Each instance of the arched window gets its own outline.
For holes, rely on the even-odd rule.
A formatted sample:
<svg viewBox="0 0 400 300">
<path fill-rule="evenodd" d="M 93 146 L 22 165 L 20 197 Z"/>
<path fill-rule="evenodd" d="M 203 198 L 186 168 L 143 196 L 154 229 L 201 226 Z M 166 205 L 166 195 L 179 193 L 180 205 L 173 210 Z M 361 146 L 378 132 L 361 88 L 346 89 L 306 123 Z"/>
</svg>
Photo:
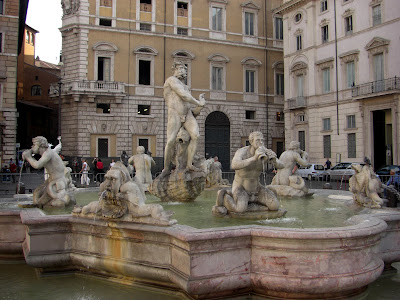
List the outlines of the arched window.
<svg viewBox="0 0 400 300">
<path fill-rule="evenodd" d="M 31 96 L 41 96 L 42 94 L 42 89 L 40 85 L 33 85 L 31 88 Z"/>
</svg>

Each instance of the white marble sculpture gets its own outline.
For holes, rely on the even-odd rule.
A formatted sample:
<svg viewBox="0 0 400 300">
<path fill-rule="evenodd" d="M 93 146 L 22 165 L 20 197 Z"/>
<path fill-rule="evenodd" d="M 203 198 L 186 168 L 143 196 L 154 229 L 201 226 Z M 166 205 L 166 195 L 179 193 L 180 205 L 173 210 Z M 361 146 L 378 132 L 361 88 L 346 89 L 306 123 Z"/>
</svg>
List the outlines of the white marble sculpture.
<svg viewBox="0 0 400 300">
<path fill-rule="evenodd" d="M 98 201 L 94 201 L 83 207 L 75 207 L 73 211 L 73 215 L 84 217 L 102 217 L 106 219 L 117 219 L 125 221 L 130 221 L 138 223 L 151 224 L 166 226 L 175 224 L 176 220 L 170 218 L 173 213 L 165 211 L 161 205 L 157 204 L 145 204 L 146 197 L 140 182 L 136 181 L 130 177 L 129 172 L 125 166 L 120 162 L 118 162 L 106 173 L 104 182 L 100 186 L 100 196 Z"/>
<path fill-rule="evenodd" d="M 201 192 L 204 188 L 206 175 L 202 168 L 197 167 L 195 162 L 197 146 L 197 142 L 200 135 L 196 118 L 200 113 L 205 104 L 204 94 L 199 95 L 199 101 L 193 97 L 190 92 L 188 86 L 181 81 L 187 77 L 186 66 L 181 62 L 174 62 L 173 67 L 174 74 L 165 80 L 164 89 L 164 96 L 168 109 L 167 136 L 164 158 L 164 168 L 162 172 L 153 182 L 149 187 L 149 192 L 158 197 L 163 201 L 193 201 Z M 175 162 L 176 169 L 172 170 L 172 162 Z"/>
<path fill-rule="evenodd" d="M 218 191 L 216 204 L 212 210 L 213 214 L 219 216 L 225 216 L 249 218 L 274 218 L 282 216 L 287 212 L 283 209 L 280 209 L 280 204 L 275 194 L 267 187 L 262 186 L 259 180 L 260 175 L 268 162 L 275 164 L 277 159 L 275 153 L 271 150 L 264 147 L 264 140 L 262 132 L 252 132 L 249 137 L 250 145 L 237 150 L 232 161 L 232 167 L 235 171 L 235 177 L 232 185 L 232 189 L 222 189 Z"/>
<path fill-rule="evenodd" d="M 222 178 L 222 166 L 220 162 L 219 163 L 218 158 L 219 157 L 215 156 L 204 161 L 204 167 L 207 173 L 206 182 L 206 186 L 209 187 L 217 186 L 222 185 L 227 185 L 229 184 L 228 180 Z"/>
<path fill-rule="evenodd" d="M 155 162 L 153 158 L 145 153 L 145 148 L 142 146 L 138 146 L 136 152 L 136 154 L 130 157 L 128 161 L 128 164 L 133 166 L 135 170 L 135 176 L 142 184 L 145 190 L 149 189 L 148 188 L 148 185 L 152 183 L 153 179 L 152 180 L 151 168 L 155 166 Z"/>
<path fill-rule="evenodd" d="M 48 143 L 46 138 L 42 136 L 38 136 L 32 139 L 33 144 L 31 149 L 25 150 L 22 155 L 23 159 L 29 162 L 29 163 L 33 168 L 38 169 L 45 168 L 46 173 L 48 174 L 48 178 L 40 186 L 36 188 L 33 194 L 33 204 L 40 207 L 49 206 L 62 207 L 75 202 L 72 189 L 69 170 L 67 170 L 65 165 L 58 153 L 61 146 L 59 145 L 52 149 Z M 38 160 L 31 156 L 34 154 L 40 154 L 41 158 Z"/>
<path fill-rule="evenodd" d="M 300 143 L 296 141 L 292 141 L 289 145 L 288 149 L 282 153 L 279 159 L 279 163 L 276 165 L 277 171 L 275 175 L 269 188 L 273 190 L 276 194 L 280 196 L 293 197 L 301 197 L 313 195 L 308 191 L 304 181 L 301 176 L 297 174 L 297 165 L 304 166 L 308 165 L 308 154 L 300 149 Z"/>
<path fill-rule="evenodd" d="M 353 193 L 353 198 L 356 203 L 362 206 L 372 208 L 381 208 L 383 204 L 383 200 L 380 198 L 379 193 L 383 192 L 382 184 L 380 180 L 376 175 L 371 166 L 372 165 L 366 164 L 363 166 L 359 164 L 352 164 L 352 169 L 356 172 L 349 180 L 349 191 Z"/>
</svg>

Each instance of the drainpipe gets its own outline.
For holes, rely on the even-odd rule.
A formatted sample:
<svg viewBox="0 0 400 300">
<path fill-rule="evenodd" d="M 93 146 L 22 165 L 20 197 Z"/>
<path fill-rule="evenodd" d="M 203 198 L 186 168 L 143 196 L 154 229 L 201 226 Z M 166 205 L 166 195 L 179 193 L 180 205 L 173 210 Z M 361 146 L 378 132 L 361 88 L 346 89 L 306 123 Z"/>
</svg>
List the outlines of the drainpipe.
<svg viewBox="0 0 400 300">
<path fill-rule="evenodd" d="M 268 50 L 267 51 L 268 46 L 267 19 L 267 0 L 265 0 L 264 3 L 264 24 L 265 22 L 264 30 L 265 34 L 264 35 L 266 40 L 265 59 L 264 73 L 265 79 L 264 92 L 266 96 L 266 134 L 267 132 L 266 140 L 266 144 L 268 148 L 269 146 L 269 142 L 268 144 L 269 138 L 269 113 L 268 92 L 268 73 L 267 68 L 268 62 L 267 58 L 268 58 L 267 54 Z M 271 147 L 272 149 L 272 144 Z"/>
<path fill-rule="evenodd" d="M 334 14 L 335 42 L 335 65 L 336 71 L 335 69 L 336 83 L 336 103 L 337 123 L 337 135 L 339 135 L 339 100 L 338 81 L 338 53 L 337 34 L 337 29 L 336 10 L 336 0 L 334 0 Z"/>
<path fill-rule="evenodd" d="M 164 57 L 163 62 L 163 83 L 165 82 L 166 78 L 166 6 L 167 8 L 166 4 L 167 0 L 164 0 L 164 26 L 163 45 L 163 53 Z M 166 110 L 165 99 L 163 102 L 163 149 L 165 149 L 166 143 Z M 164 162 L 164 158 L 163 156 L 163 160 Z M 163 154 L 164 156 L 164 151 Z"/>
</svg>

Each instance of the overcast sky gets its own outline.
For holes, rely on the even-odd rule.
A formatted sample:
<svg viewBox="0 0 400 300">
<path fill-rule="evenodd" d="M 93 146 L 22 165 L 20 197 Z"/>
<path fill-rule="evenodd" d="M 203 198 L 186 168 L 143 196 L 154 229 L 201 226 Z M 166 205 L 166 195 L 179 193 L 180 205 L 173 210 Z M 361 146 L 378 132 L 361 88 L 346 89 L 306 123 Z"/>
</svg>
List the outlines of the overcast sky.
<svg viewBox="0 0 400 300">
<path fill-rule="evenodd" d="M 26 24 L 40 32 L 36 34 L 35 57 L 39 56 L 40 60 L 56 64 L 59 62 L 59 56 L 61 49 L 61 34 L 59 29 L 62 25 L 61 19 L 62 15 L 61 0 L 29 0 L 29 2 L 26 20 Z"/>
</svg>

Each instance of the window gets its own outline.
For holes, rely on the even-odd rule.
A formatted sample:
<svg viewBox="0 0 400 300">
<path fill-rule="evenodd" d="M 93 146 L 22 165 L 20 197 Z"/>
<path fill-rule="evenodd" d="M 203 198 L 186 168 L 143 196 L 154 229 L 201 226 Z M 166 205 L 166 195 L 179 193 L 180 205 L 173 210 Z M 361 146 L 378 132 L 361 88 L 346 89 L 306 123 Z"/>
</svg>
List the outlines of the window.
<svg viewBox="0 0 400 300">
<path fill-rule="evenodd" d="M 100 18 L 99 23 L 100 26 L 107 26 L 111 27 L 112 25 L 112 21 L 113 20 L 109 19 Z"/>
<path fill-rule="evenodd" d="M 278 17 L 275 17 L 275 39 L 282 40 L 283 40 L 283 23 L 282 18 Z"/>
<path fill-rule="evenodd" d="M 372 7 L 373 26 L 375 26 L 381 24 L 382 20 L 381 15 L 381 5 L 377 5 Z"/>
<path fill-rule="evenodd" d="M 254 21 L 255 17 L 254 18 L 254 13 L 246 12 L 245 13 L 245 34 L 247 35 L 251 35 L 251 36 L 255 35 L 254 25 Z"/>
<path fill-rule="evenodd" d="M 297 13 L 295 16 L 295 22 L 300 22 L 302 18 L 302 17 L 301 13 Z"/>
<path fill-rule="evenodd" d="M 142 85 L 150 85 L 151 83 L 151 61 L 147 60 L 139 60 L 139 84 Z"/>
<path fill-rule="evenodd" d="M 145 12 L 151 12 L 152 10 L 152 1 L 150 0 L 140 0 L 140 11 Z"/>
<path fill-rule="evenodd" d="M 331 130 L 331 119 L 329 118 L 324 118 L 323 121 L 323 131 L 327 131 Z"/>
<path fill-rule="evenodd" d="M 178 50 L 172 53 L 172 57 L 177 61 L 181 61 L 186 66 L 187 76 L 184 80 L 181 80 L 182 82 L 190 87 L 191 85 L 191 62 L 194 58 L 195 56 L 191 52 L 184 50 Z"/>
<path fill-rule="evenodd" d="M 223 68 L 221 67 L 217 67 L 213 66 L 212 69 L 212 90 L 222 90 L 223 88 Z"/>
<path fill-rule="evenodd" d="M 356 124 L 355 115 L 348 115 L 347 118 L 347 128 L 356 128 Z"/>
<path fill-rule="evenodd" d="M 300 149 L 304 151 L 305 149 L 305 131 L 300 131 L 298 132 L 300 147 Z"/>
<path fill-rule="evenodd" d="M 3 2 L 3 0 L 0 0 L 0 15 L 4 14 L 3 13 L 4 0 Z"/>
<path fill-rule="evenodd" d="M 107 158 L 108 156 L 108 150 L 109 142 L 108 138 L 98 138 L 97 143 L 97 149 L 98 153 L 97 154 L 98 157 L 102 157 Z"/>
<path fill-rule="evenodd" d="M 0 53 L 3 52 L 3 33 L 0 32 Z"/>
<path fill-rule="evenodd" d="M 277 73 L 276 76 L 276 95 L 284 95 L 284 74 Z"/>
<path fill-rule="evenodd" d="M 353 25 L 352 16 L 349 16 L 345 18 L 345 34 L 348 35 L 352 34 L 353 30 Z"/>
<path fill-rule="evenodd" d="M 251 70 L 246 70 L 245 81 L 246 79 L 246 84 L 245 91 L 248 93 L 254 93 L 255 91 L 255 71 Z"/>
<path fill-rule="evenodd" d="M 296 38 L 296 47 L 297 51 L 301 50 L 302 48 L 302 37 L 301 35 L 297 35 Z"/>
<path fill-rule="evenodd" d="M 188 17 L 188 3 L 179 1 L 177 3 L 177 16 L 182 17 Z"/>
<path fill-rule="evenodd" d="M 356 158 L 356 135 L 355 133 L 351 133 L 347 135 L 348 149 L 348 158 Z"/>
<path fill-rule="evenodd" d="M 101 114 L 110 114 L 110 104 L 104 103 L 97 103 L 96 106 L 96 113 Z"/>
<path fill-rule="evenodd" d="M 150 105 L 138 105 L 138 115 L 150 115 Z"/>
<path fill-rule="evenodd" d="M 188 35 L 188 30 L 189 29 L 185 28 L 178 27 L 177 30 L 177 35 L 181 35 L 186 36 Z"/>
<path fill-rule="evenodd" d="M 326 0 L 324 0 L 319 3 L 321 3 L 321 7 L 320 11 L 323 12 L 327 10 L 328 8 L 328 1 Z"/>
<path fill-rule="evenodd" d="M 384 79 L 384 75 L 383 60 L 383 55 L 381 52 L 380 54 L 374 55 L 374 79 L 375 81 L 382 80 Z"/>
<path fill-rule="evenodd" d="M 330 92 L 330 68 L 327 68 L 322 70 L 323 74 L 323 93 L 327 93 Z"/>
<path fill-rule="evenodd" d="M 346 63 L 346 67 L 347 81 L 346 80 L 347 86 L 348 88 L 353 87 L 355 84 L 355 76 L 354 65 L 354 61 L 353 61 Z"/>
<path fill-rule="evenodd" d="M 28 31 L 26 31 L 25 38 L 26 39 L 26 43 L 29 43 L 30 39 L 30 36 Z"/>
<path fill-rule="evenodd" d="M 328 25 L 324 25 L 326 26 L 321 27 L 322 43 L 324 43 L 328 42 L 329 38 L 328 29 Z"/>
<path fill-rule="evenodd" d="M 107 57 L 98 57 L 98 69 L 97 80 L 102 81 L 110 81 L 110 67 L 111 59 Z"/>
<path fill-rule="evenodd" d="M 282 111 L 278 112 L 276 114 L 276 121 L 284 121 L 284 112 Z"/>
<path fill-rule="evenodd" d="M 138 142 L 138 146 L 143 146 L 145 149 L 145 153 L 148 153 L 149 147 L 149 139 L 145 138 L 139 138 Z"/>
<path fill-rule="evenodd" d="M 222 30 L 223 15 L 222 17 L 223 9 L 220 7 L 212 7 L 212 29 L 218 31 L 222 31 L 223 29 Z"/>
<path fill-rule="evenodd" d="M 299 115 L 299 122 L 305 122 L 305 116 L 306 115 L 303 114 Z"/>
<path fill-rule="evenodd" d="M 143 31 L 151 31 L 151 24 L 145 23 L 140 23 L 140 30 Z"/>
<path fill-rule="evenodd" d="M 42 89 L 40 85 L 33 85 L 31 88 L 31 96 L 41 96 L 42 94 Z"/>
<path fill-rule="evenodd" d="M 331 136 L 329 135 L 324 135 L 323 138 L 323 147 L 324 157 L 328 157 L 327 158 L 331 157 Z"/>
<path fill-rule="evenodd" d="M 304 76 L 302 75 L 298 75 L 296 79 L 297 79 L 297 97 L 303 97 L 304 95 L 303 86 Z"/>
<path fill-rule="evenodd" d="M 100 6 L 107 7 L 112 7 L 112 0 L 100 0 Z"/>
<path fill-rule="evenodd" d="M 253 119 L 254 121 L 255 117 L 255 111 L 246 110 L 246 119 Z"/>
</svg>

